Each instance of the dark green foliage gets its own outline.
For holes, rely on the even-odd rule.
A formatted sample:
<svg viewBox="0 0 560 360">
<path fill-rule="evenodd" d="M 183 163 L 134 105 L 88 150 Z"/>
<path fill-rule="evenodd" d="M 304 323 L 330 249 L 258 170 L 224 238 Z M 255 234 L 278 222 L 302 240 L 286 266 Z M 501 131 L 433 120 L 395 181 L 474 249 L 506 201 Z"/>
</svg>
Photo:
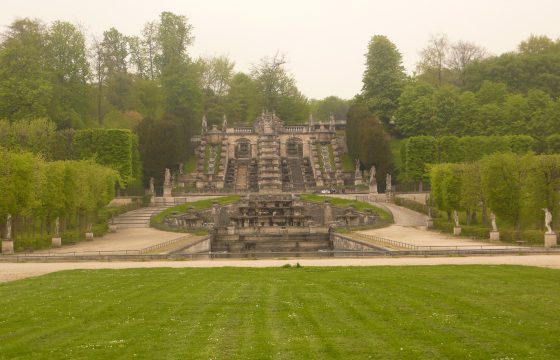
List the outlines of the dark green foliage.
<svg viewBox="0 0 560 360">
<path fill-rule="evenodd" d="M 513 135 L 511 136 L 468 136 L 464 137 L 448 136 L 437 137 L 421 136 L 412 137 L 403 142 L 401 152 L 403 179 L 410 180 L 419 181 L 425 177 L 426 166 L 430 164 L 445 163 L 474 162 L 487 155 L 498 153 L 504 153 L 511 152 L 517 154 L 524 154 L 536 150 L 537 142 L 532 137 L 524 135 Z"/>
<path fill-rule="evenodd" d="M 363 75 L 362 97 L 372 113 L 376 115 L 384 124 L 388 124 L 394 112 L 398 106 L 398 99 L 405 82 L 406 76 L 402 62 L 402 56 L 396 47 L 386 36 L 380 35 L 375 35 L 371 39 L 368 45 L 368 51 L 366 55 L 366 69 Z"/>
<path fill-rule="evenodd" d="M 188 145 L 189 137 L 185 137 L 185 131 L 179 123 L 171 121 L 156 121 L 146 117 L 139 125 L 137 130 L 139 143 L 139 149 L 143 164 L 144 184 L 148 184 L 150 177 L 154 177 L 156 186 L 163 186 L 165 168 L 171 168 L 182 162 L 187 155 L 186 145 Z"/>
<path fill-rule="evenodd" d="M 376 174 L 377 182 L 381 187 L 385 187 L 386 177 L 386 173 L 393 173 L 394 168 L 389 143 L 389 138 L 377 117 L 370 113 L 366 105 L 361 103 L 358 103 L 351 106 L 348 112 L 347 127 L 347 144 L 350 156 L 355 159 L 359 159 L 363 166 L 368 170 L 374 165 L 376 166 Z"/>
<path fill-rule="evenodd" d="M 546 152 L 549 154 L 555 154 L 560 153 L 560 134 L 553 134 L 546 138 Z"/>
<path fill-rule="evenodd" d="M 531 153 L 523 155 L 518 155 L 511 153 L 495 153 L 473 163 L 451 164 L 439 164 L 430 166 L 431 196 L 435 206 L 449 214 L 452 210 L 466 210 L 466 221 L 467 225 L 471 224 L 472 215 L 476 213 L 482 213 L 484 222 L 489 209 L 497 215 L 500 230 L 509 229 L 520 234 L 522 230 L 534 230 L 543 231 L 543 208 L 549 209 L 553 215 L 553 228 L 560 224 L 559 214 L 560 188 L 560 155 L 535 155 Z"/>
<path fill-rule="evenodd" d="M 436 87 L 419 81 L 415 81 L 405 86 L 399 99 L 399 106 L 394 117 L 395 129 L 402 135 L 407 137 L 422 135 L 453 135 L 458 136 L 495 135 L 499 136 L 510 135 L 530 135 L 536 138 L 542 138 L 544 134 L 557 132 L 560 125 L 560 118 L 558 114 L 559 100 L 554 101 L 548 94 L 541 90 L 532 89 L 526 94 L 509 93 L 506 84 L 484 81 L 476 93 L 468 91 L 461 93 L 459 89 L 448 86 Z"/>
<path fill-rule="evenodd" d="M 411 138 L 406 141 L 405 150 L 406 163 L 404 164 L 404 169 L 405 177 L 413 181 L 420 182 L 425 179 L 426 169 L 426 165 L 434 163 L 437 163 L 438 156 L 437 149 L 436 138 L 429 136 L 420 136 Z"/>
<path fill-rule="evenodd" d="M 0 147 L 0 205 L 0 223 L 4 224 L 7 214 L 13 215 L 13 237 L 18 249 L 26 248 L 32 245 L 42 246 L 42 240 L 46 234 L 52 234 L 51 230 L 55 218 L 59 217 L 62 231 L 73 230 L 83 233 L 87 224 L 93 224 L 100 220 L 100 211 L 107 205 L 114 195 L 115 184 L 119 178 L 118 173 L 114 170 L 100 165 L 90 160 L 76 161 L 62 161 L 46 162 L 38 156 L 27 152 L 10 152 Z M 17 245 L 20 237 L 26 239 L 21 245 Z M 37 243 L 32 239 L 37 235 Z"/>
<path fill-rule="evenodd" d="M 108 166 L 118 171 L 123 182 L 121 185 L 125 186 L 132 181 L 140 174 L 140 168 L 137 145 L 136 135 L 129 130 L 121 129 L 89 129 L 79 130 L 74 134 L 73 147 L 76 158 L 81 159 L 94 158 L 99 164 Z"/>
</svg>

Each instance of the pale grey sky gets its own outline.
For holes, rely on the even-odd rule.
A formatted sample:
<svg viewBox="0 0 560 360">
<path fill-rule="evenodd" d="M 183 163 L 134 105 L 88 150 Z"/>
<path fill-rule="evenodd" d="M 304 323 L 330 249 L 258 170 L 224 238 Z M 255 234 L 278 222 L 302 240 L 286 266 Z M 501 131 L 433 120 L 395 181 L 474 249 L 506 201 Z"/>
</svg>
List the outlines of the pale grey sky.
<svg viewBox="0 0 560 360">
<path fill-rule="evenodd" d="M 360 91 L 362 74 L 364 69 L 364 57 L 369 39 L 376 34 L 386 35 L 401 51 L 407 72 L 413 72 L 420 51 L 432 34 L 445 33 L 453 40 L 469 40 L 485 47 L 492 53 L 497 54 L 515 49 L 516 45 L 531 34 L 543 34 L 555 39 L 559 37 L 560 0 L 416 0 L 338 0 L 230 0 L 101 0 L 91 1 L 69 0 L 0 0 L 0 24 L 3 28 L 18 17 L 36 17 L 48 22 L 59 19 L 81 24 L 89 36 L 98 35 L 112 26 L 129 35 L 139 34 L 145 22 L 156 19 L 161 11 L 170 11 L 187 16 L 194 28 L 195 42 L 190 52 L 193 56 L 226 54 L 236 62 L 236 71 L 246 71 L 263 56 L 273 55 L 278 51 L 285 54 L 288 60 L 287 68 L 295 77 L 301 91 L 310 98 L 321 98 L 331 95 L 350 98 Z"/>
</svg>

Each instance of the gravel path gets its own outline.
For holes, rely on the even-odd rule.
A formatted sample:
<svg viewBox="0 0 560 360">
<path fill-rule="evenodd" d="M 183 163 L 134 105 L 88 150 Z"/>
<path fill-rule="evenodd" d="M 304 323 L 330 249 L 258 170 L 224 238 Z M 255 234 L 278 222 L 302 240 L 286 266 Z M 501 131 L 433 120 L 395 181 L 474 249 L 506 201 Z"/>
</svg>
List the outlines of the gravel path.
<svg viewBox="0 0 560 360">
<path fill-rule="evenodd" d="M 53 263 L 0 263 L 0 282 L 4 282 L 36 276 L 58 271 L 78 269 L 116 269 L 139 268 L 185 268 L 189 267 L 196 268 L 225 267 L 253 267 L 257 268 L 272 267 L 277 267 L 287 264 L 295 265 L 297 262 L 303 266 L 405 266 L 418 265 L 422 266 L 429 265 L 515 265 L 534 266 L 560 269 L 560 255 L 531 255 L 521 256 L 509 255 L 505 256 L 455 257 L 406 258 L 330 259 L 300 259 L 278 260 L 274 259 L 252 260 L 209 260 L 175 261 L 127 262 L 75 262 Z"/>
</svg>

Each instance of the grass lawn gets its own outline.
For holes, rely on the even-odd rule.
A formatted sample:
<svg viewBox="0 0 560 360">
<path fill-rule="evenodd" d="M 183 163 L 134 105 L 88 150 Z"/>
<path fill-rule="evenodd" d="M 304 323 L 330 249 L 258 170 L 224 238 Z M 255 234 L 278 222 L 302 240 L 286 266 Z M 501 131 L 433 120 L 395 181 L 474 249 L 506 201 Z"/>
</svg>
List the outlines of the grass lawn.
<svg viewBox="0 0 560 360">
<path fill-rule="evenodd" d="M 0 285 L 0 358 L 43 359 L 384 359 L 560 359 L 560 270 L 507 266 L 434 266 L 427 267 L 311 268 L 248 268 L 91 270 L 62 272 Z"/>
</svg>

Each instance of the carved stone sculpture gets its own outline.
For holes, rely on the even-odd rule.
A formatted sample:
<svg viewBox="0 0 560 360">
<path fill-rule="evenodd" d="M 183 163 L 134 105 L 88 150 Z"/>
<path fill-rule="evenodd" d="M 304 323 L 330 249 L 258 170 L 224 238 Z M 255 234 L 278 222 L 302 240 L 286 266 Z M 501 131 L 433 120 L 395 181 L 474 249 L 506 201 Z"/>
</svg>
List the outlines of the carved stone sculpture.
<svg viewBox="0 0 560 360">
<path fill-rule="evenodd" d="M 455 227 L 460 227 L 459 218 L 458 214 L 456 210 L 454 210 L 453 213 L 453 218 L 455 225 Z"/>
<path fill-rule="evenodd" d="M 227 118 L 225 114 L 223 115 L 222 130 L 225 132 L 227 128 Z"/>
<path fill-rule="evenodd" d="M 149 192 L 150 195 L 155 195 L 155 194 L 154 178 L 150 177 Z"/>
<path fill-rule="evenodd" d="M 490 215 L 491 221 L 492 231 L 495 232 L 499 231 L 498 230 L 496 222 L 496 216 L 492 211 Z"/>
<path fill-rule="evenodd" d="M 545 213 L 545 225 L 547 229 L 547 234 L 553 234 L 553 231 L 551 227 L 552 217 L 552 215 L 548 208 L 544 208 L 542 209 Z"/>
<path fill-rule="evenodd" d="M 59 236 L 60 232 L 60 221 L 58 216 L 55 220 L 55 229 L 54 234 L 55 236 Z"/>
<path fill-rule="evenodd" d="M 202 132 L 203 134 L 207 132 L 207 128 L 208 126 L 206 116 L 204 115 L 202 119 Z"/>
<path fill-rule="evenodd" d="M 370 192 L 373 193 L 377 194 L 378 192 L 376 177 L 376 170 L 375 165 L 371 165 L 373 166 L 370 169 L 370 178 L 369 180 Z"/>
<path fill-rule="evenodd" d="M 170 169 L 166 168 L 165 170 L 164 185 L 165 186 L 171 186 L 171 176 Z"/>
<path fill-rule="evenodd" d="M 9 214 L 7 215 L 6 226 L 6 240 L 8 240 L 8 241 L 12 239 L 12 218 L 11 214 Z"/>
<path fill-rule="evenodd" d="M 386 178 L 386 192 L 389 193 L 392 191 L 392 177 L 390 173 L 387 173 Z"/>
</svg>

